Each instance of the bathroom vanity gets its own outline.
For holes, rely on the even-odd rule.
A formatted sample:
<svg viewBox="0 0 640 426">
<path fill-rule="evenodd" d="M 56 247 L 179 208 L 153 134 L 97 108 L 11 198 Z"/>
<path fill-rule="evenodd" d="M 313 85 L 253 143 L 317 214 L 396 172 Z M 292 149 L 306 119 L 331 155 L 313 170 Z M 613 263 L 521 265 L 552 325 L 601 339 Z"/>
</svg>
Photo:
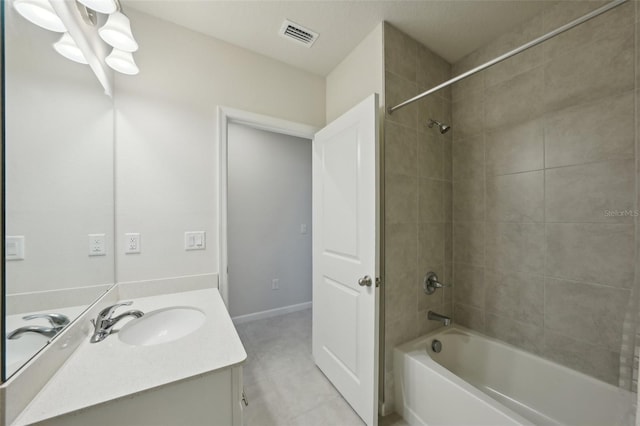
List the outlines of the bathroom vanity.
<svg viewBox="0 0 640 426">
<path fill-rule="evenodd" d="M 103 93 L 113 93 L 112 75 L 100 60 L 87 67 L 64 59 L 52 47 L 62 35 L 42 29 L 20 15 L 14 1 L 2 2 L 3 14 L 3 118 L 3 172 L 6 252 L 0 318 L 6 337 L 14 339 L 0 341 L 4 362 L 0 387 L 0 426 L 33 424 L 56 425 L 242 425 L 242 366 L 246 354 L 217 288 L 218 276 L 212 269 L 214 255 L 200 257 L 207 273 L 189 275 L 163 270 L 161 278 L 116 283 L 115 257 L 127 254 L 116 235 L 114 100 Z M 85 58 L 102 58 L 111 50 L 98 35 L 96 25 L 78 2 L 52 2 L 68 34 L 83 46 Z M 104 332 L 102 342 L 90 343 L 94 328 L 91 323 L 105 308 L 133 300 L 131 308 L 146 314 L 138 319 L 128 316 Z M 194 258 L 203 252 L 183 253 L 179 237 L 175 248 L 161 247 Z M 173 339 L 147 338 L 153 332 L 174 334 Z M 64 326 L 47 322 L 53 315 L 64 315 Z M 160 310 L 171 311 L 167 315 L 148 314 Z M 118 308 L 115 317 L 128 309 Z M 177 327 L 161 329 L 166 323 Z M 124 201 L 120 211 L 128 209 Z"/>
<path fill-rule="evenodd" d="M 148 313 L 169 308 L 186 308 L 204 313 L 202 324 L 188 334 L 171 341 L 159 343 L 151 338 L 151 343 L 126 343 L 117 333 L 138 319 L 124 319 L 114 327 L 114 332 L 101 342 L 90 344 L 90 329 L 85 327 L 85 339 L 15 421 L 13 425 L 41 424 L 46 425 L 100 425 L 115 424 L 160 425 L 186 424 L 193 425 L 242 425 L 242 363 L 246 358 L 246 354 L 217 288 L 198 290 L 135 298 L 130 308 Z M 89 313 L 78 321 L 89 322 Z"/>
</svg>

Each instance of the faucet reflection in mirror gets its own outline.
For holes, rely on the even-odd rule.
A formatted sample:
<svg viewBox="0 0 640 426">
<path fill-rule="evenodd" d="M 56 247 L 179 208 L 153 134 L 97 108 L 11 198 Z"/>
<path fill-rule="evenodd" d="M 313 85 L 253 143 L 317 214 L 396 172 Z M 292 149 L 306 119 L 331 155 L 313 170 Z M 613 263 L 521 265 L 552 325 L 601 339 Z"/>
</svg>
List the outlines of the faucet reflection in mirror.
<svg viewBox="0 0 640 426">
<path fill-rule="evenodd" d="M 131 30 L 130 21 L 122 11 L 122 6 L 118 0 L 79 0 L 75 3 L 84 19 L 85 23 L 95 26 L 98 21 L 96 13 L 108 15 L 106 22 L 98 31 L 99 37 L 112 48 L 111 53 L 104 58 L 104 62 L 114 70 L 124 74 L 131 75 L 139 74 L 139 70 L 131 54 L 139 49 Z M 80 64 L 89 64 L 89 60 L 85 56 L 82 48 L 78 46 L 77 41 L 69 31 L 59 15 L 65 11 L 61 6 L 62 0 L 16 0 L 12 3 L 17 12 L 27 20 L 47 30 L 63 33 L 62 37 L 54 44 L 54 49 L 64 57 Z"/>
<path fill-rule="evenodd" d="M 56 313 L 52 313 L 48 314 L 33 314 L 22 317 L 23 320 L 29 320 L 43 318 L 49 321 L 52 327 L 45 327 L 37 325 L 22 326 L 14 330 L 7 335 L 7 338 L 12 340 L 20 338 L 24 333 L 36 333 L 51 338 L 61 331 L 64 327 L 70 323 L 70 321 L 68 317 L 62 314 Z"/>
</svg>

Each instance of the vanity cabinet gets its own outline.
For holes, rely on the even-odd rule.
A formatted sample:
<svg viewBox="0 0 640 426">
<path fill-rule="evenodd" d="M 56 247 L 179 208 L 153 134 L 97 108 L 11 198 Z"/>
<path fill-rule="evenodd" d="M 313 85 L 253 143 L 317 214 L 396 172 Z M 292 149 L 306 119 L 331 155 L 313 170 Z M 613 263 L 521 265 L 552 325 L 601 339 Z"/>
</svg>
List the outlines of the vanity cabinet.
<svg viewBox="0 0 640 426">
<path fill-rule="evenodd" d="M 185 425 L 194 426 L 242 426 L 242 366 L 236 366 L 204 374 L 89 407 L 46 420 L 37 424 L 45 426 L 110 426 L 116 424 L 142 426 L 163 426 Z M 90 385 L 87 391 L 91 392 Z"/>
<path fill-rule="evenodd" d="M 89 323 L 89 314 L 93 311 L 93 319 L 104 306 L 98 306 L 89 313 L 83 315 L 75 325 L 85 332 L 83 342 L 29 404 L 11 426 L 19 426 L 35 424 L 50 426 L 109 426 L 114 425 L 141 426 L 243 426 L 242 366 L 247 356 L 217 288 L 209 288 L 130 299 L 134 308 L 139 309 L 152 318 L 154 313 L 172 307 L 194 309 L 204 313 L 204 323 L 189 334 L 168 342 L 145 345 L 126 343 L 119 337 L 117 331 L 98 343 L 90 343 L 89 329 L 82 326 Z M 108 305 L 124 301 L 121 297 L 111 297 Z M 75 332 L 72 326 L 65 333 Z M 117 285 L 112 291 L 120 291 Z"/>
</svg>

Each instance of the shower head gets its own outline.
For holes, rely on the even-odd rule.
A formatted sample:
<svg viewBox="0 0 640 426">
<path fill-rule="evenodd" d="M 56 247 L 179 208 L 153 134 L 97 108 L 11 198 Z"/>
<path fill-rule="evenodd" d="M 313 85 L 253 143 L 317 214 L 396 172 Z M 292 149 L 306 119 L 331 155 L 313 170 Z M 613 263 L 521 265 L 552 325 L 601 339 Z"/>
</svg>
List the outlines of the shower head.
<svg viewBox="0 0 640 426">
<path fill-rule="evenodd" d="M 433 128 L 435 124 L 436 125 L 437 125 L 441 134 L 444 134 L 448 132 L 451 128 L 451 126 L 442 123 L 436 120 L 430 119 L 429 118 L 428 128 Z"/>
</svg>

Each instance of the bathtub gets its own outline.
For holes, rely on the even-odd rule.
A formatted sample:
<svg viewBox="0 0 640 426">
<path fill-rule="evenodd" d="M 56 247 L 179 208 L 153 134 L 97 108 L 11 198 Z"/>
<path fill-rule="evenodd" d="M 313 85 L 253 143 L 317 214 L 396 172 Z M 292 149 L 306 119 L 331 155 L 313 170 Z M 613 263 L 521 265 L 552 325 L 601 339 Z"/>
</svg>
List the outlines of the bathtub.
<svg viewBox="0 0 640 426">
<path fill-rule="evenodd" d="M 635 395 L 629 392 L 478 333 L 453 324 L 393 349 L 396 410 L 411 425 L 592 425 L 596 426 L 633 425 L 635 416 Z M 439 354 L 431 348 L 434 340 L 441 341 L 442 348 Z"/>
</svg>

